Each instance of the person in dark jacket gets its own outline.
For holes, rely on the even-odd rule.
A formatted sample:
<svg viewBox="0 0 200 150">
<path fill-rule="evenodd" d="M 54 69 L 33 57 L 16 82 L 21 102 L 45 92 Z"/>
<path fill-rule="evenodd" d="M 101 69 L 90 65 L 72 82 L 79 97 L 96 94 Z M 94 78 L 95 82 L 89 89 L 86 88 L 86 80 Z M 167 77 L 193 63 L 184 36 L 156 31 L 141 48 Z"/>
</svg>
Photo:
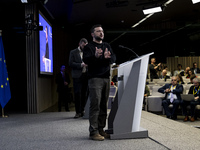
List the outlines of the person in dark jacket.
<svg viewBox="0 0 200 150">
<path fill-rule="evenodd" d="M 109 138 L 109 135 L 102 129 L 104 128 L 106 124 L 107 110 L 107 101 L 109 96 L 110 84 L 110 65 L 115 62 L 116 58 L 114 53 L 113 52 L 111 47 L 108 43 L 104 42 L 103 41 L 104 37 L 104 33 L 103 29 L 101 25 L 94 25 L 91 30 L 91 34 L 93 38 L 93 41 L 86 45 L 83 52 L 83 60 L 88 66 L 88 75 L 89 81 L 88 79 L 89 95 L 90 102 L 89 121 L 90 125 L 89 126 L 90 138 L 93 140 L 97 140 L 101 141 L 105 138 Z"/>
<path fill-rule="evenodd" d="M 194 62 L 193 64 L 193 68 L 190 69 L 195 73 L 193 74 L 197 74 L 200 73 L 200 69 L 198 67 L 197 62 Z"/>
<path fill-rule="evenodd" d="M 70 79 L 68 74 L 66 73 L 65 69 L 65 65 L 62 65 L 60 69 L 60 71 L 61 72 L 57 73 L 56 78 L 57 89 L 58 95 L 58 111 L 60 112 L 62 108 L 62 104 L 63 102 L 65 106 L 65 110 L 67 111 L 70 111 L 69 108 L 68 104 L 70 99 L 69 87 L 68 87 L 70 83 Z"/>
<path fill-rule="evenodd" d="M 183 115 L 185 116 L 184 121 L 186 121 L 191 120 L 189 121 L 194 122 L 195 120 L 195 109 L 196 105 L 199 105 L 200 103 L 200 82 L 199 78 L 194 78 L 193 80 L 193 84 L 190 88 L 188 94 L 193 94 L 194 96 L 194 100 L 190 101 L 184 101 L 183 99 L 183 105 L 182 103 L 183 107 L 182 107 L 183 109 Z M 189 118 L 187 111 L 187 106 L 190 105 L 190 112 L 191 118 Z"/>
<path fill-rule="evenodd" d="M 174 76 L 171 78 L 171 82 L 170 84 L 166 84 L 162 87 L 158 89 L 158 93 L 159 92 L 164 94 L 165 92 L 165 97 L 162 102 L 163 107 L 165 111 L 165 113 L 167 117 L 167 118 L 176 119 L 177 119 L 177 117 L 176 112 L 179 105 L 180 103 L 181 105 L 182 99 L 181 101 L 181 97 L 180 93 L 181 95 L 183 91 L 183 87 L 182 84 L 178 84 L 177 82 L 177 78 L 178 77 Z M 173 105 L 172 111 L 171 112 L 169 106 L 170 104 L 174 104 Z"/>
<path fill-rule="evenodd" d="M 159 77 L 159 79 L 164 79 L 165 82 L 166 80 L 171 78 L 170 77 L 170 76 L 167 75 L 167 70 L 164 69 L 163 71 L 162 69 L 162 73 Z"/>
<path fill-rule="evenodd" d="M 84 116 L 84 110 L 88 95 L 88 85 L 87 68 L 87 64 L 84 63 L 83 58 L 83 50 L 85 46 L 86 46 L 88 42 L 87 39 L 83 38 L 79 41 L 79 46 L 75 49 L 71 51 L 70 50 L 69 62 L 69 66 L 70 66 L 72 70 L 71 74 L 72 74 L 73 81 L 73 85 L 75 102 L 75 109 L 76 113 L 74 117 L 75 119 Z"/>
</svg>

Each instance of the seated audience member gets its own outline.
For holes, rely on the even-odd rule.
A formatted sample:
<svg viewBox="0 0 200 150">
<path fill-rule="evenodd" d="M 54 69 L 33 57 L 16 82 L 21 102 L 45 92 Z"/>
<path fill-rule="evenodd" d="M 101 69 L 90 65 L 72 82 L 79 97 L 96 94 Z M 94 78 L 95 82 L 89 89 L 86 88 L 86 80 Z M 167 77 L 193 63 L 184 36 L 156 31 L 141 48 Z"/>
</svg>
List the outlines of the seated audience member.
<svg viewBox="0 0 200 150">
<path fill-rule="evenodd" d="M 165 69 L 167 72 L 167 76 L 171 77 L 172 75 L 170 71 L 169 71 L 167 66 L 164 66 L 163 69 Z"/>
<path fill-rule="evenodd" d="M 194 75 L 197 76 L 195 75 L 193 70 L 189 70 L 188 73 L 190 77 L 193 75 Z"/>
<path fill-rule="evenodd" d="M 174 71 L 174 76 L 179 75 L 177 74 L 182 74 L 180 75 L 184 76 L 184 70 L 182 69 L 182 65 L 180 64 L 177 65 L 177 70 Z"/>
<path fill-rule="evenodd" d="M 160 66 L 161 68 L 161 64 L 160 62 L 157 66 L 155 63 L 156 63 L 156 59 L 155 58 L 151 58 L 151 64 L 149 66 L 150 74 L 150 78 L 152 82 L 154 78 L 155 79 L 159 79 L 157 72 L 161 70 Z"/>
<path fill-rule="evenodd" d="M 193 68 L 190 69 L 194 72 L 194 74 L 200 73 L 200 69 L 198 67 L 196 62 L 193 63 Z"/>
<path fill-rule="evenodd" d="M 186 83 L 189 84 L 193 84 L 193 79 L 196 78 L 196 74 L 195 76 L 194 74 L 190 76 L 190 82 Z"/>
<path fill-rule="evenodd" d="M 164 79 L 166 81 L 168 79 L 170 79 L 170 76 L 167 75 L 167 70 L 164 69 L 162 72 L 162 73 L 159 78 L 162 79 Z"/>
<path fill-rule="evenodd" d="M 181 75 L 182 74 L 178 74 L 177 76 L 177 80 L 178 84 L 185 84 Z"/>
<path fill-rule="evenodd" d="M 190 73 L 189 75 L 190 67 L 186 67 L 184 74 L 184 75 L 186 78 L 190 78 Z"/>
<path fill-rule="evenodd" d="M 146 104 L 145 98 L 149 96 L 150 96 L 150 91 L 148 85 L 146 83 L 145 87 L 144 96 L 143 103 L 143 107 L 144 105 L 143 109 L 143 111 Z"/>
<path fill-rule="evenodd" d="M 186 121 L 191 120 L 189 121 L 194 122 L 195 120 L 194 113 L 195 115 L 195 109 L 196 105 L 200 104 L 200 98 L 199 100 L 200 94 L 200 80 L 198 78 L 194 78 L 193 80 L 193 84 L 190 88 L 188 94 L 193 94 L 194 96 L 194 100 L 190 101 L 184 101 L 184 99 L 182 103 L 183 113 L 184 117 L 185 115 L 184 121 Z M 187 106 L 190 105 L 190 112 L 191 118 L 190 120 L 187 112 Z"/>
<path fill-rule="evenodd" d="M 180 93 L 181 95 L 183 91 L 183 87 L 182 85 L 177 83 L 177 78 L 178 77 L 174 76 L 171 78 L 171 82 L 170 84 L 166 84 L 162 87 L 158 89 L 158 93 L 159 92 L 164 94 L 165 92 L 165 97 L 162 102 L 163 107 L 165 111 L 165 113 L 167 117 L 167 118 L 176 119 L 177 119 L 176 110 L 177 112 L 178 107 L 181 102 L 181 98 Z M 172 112 L 169 107 L 170 104 L 173 104 Z"/>
</svg>

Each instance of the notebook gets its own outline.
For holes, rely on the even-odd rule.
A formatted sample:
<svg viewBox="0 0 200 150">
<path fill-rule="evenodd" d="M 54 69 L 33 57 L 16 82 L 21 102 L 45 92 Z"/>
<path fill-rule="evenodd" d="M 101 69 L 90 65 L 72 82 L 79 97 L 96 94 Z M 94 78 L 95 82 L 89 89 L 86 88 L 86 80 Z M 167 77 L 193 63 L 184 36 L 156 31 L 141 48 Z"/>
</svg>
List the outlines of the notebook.
<svg viewBox="0 0 200 150">
<path fill-rule="evenodd" d="M 194 100 L 194 95 L 192 94 L 181 94 L 181 96 L 182 100 L 189 101 Z"/>
</svg>

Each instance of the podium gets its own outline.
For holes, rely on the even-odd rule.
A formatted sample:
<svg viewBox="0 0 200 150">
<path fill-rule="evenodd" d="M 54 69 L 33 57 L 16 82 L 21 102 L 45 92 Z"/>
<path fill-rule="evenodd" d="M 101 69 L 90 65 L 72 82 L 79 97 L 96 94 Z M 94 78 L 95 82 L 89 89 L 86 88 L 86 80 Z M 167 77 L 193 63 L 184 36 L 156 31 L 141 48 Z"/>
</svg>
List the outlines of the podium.
<svg viewBox="0 0 200 150">
<path fill-rule="evenodd" d="M 51 72 L 51 59 L 45 58 L 44 57 L 45 67 L 45 72 Z"/>
<path fill-rule="evenodd" d="M 143 138 L 148 137 L 148 132 L 147 130 L 140 127 L 141 115 L 143 103 L 144 93 L 146 83 L 147 73 L 148 68 L 149 56 L 153 54 L 154 53 L 151 53 L 144 55 L 137 58 L 133 60 L 119 65 L 118 70 L 118 91 L 111 109 L 108 119 L 108 130 L 105 132 L 110 133 L 111 139 L 118 139 L 139 138 Z"/>
</svg>

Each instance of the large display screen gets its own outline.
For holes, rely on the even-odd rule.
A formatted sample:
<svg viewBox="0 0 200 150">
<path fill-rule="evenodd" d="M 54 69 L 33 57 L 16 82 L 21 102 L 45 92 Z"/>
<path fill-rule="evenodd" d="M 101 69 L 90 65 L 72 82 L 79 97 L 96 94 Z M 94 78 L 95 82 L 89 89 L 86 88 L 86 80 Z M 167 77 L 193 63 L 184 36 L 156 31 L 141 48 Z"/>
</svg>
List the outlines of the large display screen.
<svg viewBox="0 0 200 150">
<path fill-rule="evenodd" d="M 40 11 L 39 14 L 39 26 L 43 26 L 43 30 L 39 31 L 39 39 L 40 59 L 40 74 L 44 74 L 51 75 L 53 74 L 53 51 L 52 34 L 52 26 L 49 22 Z"/>
</svg>

